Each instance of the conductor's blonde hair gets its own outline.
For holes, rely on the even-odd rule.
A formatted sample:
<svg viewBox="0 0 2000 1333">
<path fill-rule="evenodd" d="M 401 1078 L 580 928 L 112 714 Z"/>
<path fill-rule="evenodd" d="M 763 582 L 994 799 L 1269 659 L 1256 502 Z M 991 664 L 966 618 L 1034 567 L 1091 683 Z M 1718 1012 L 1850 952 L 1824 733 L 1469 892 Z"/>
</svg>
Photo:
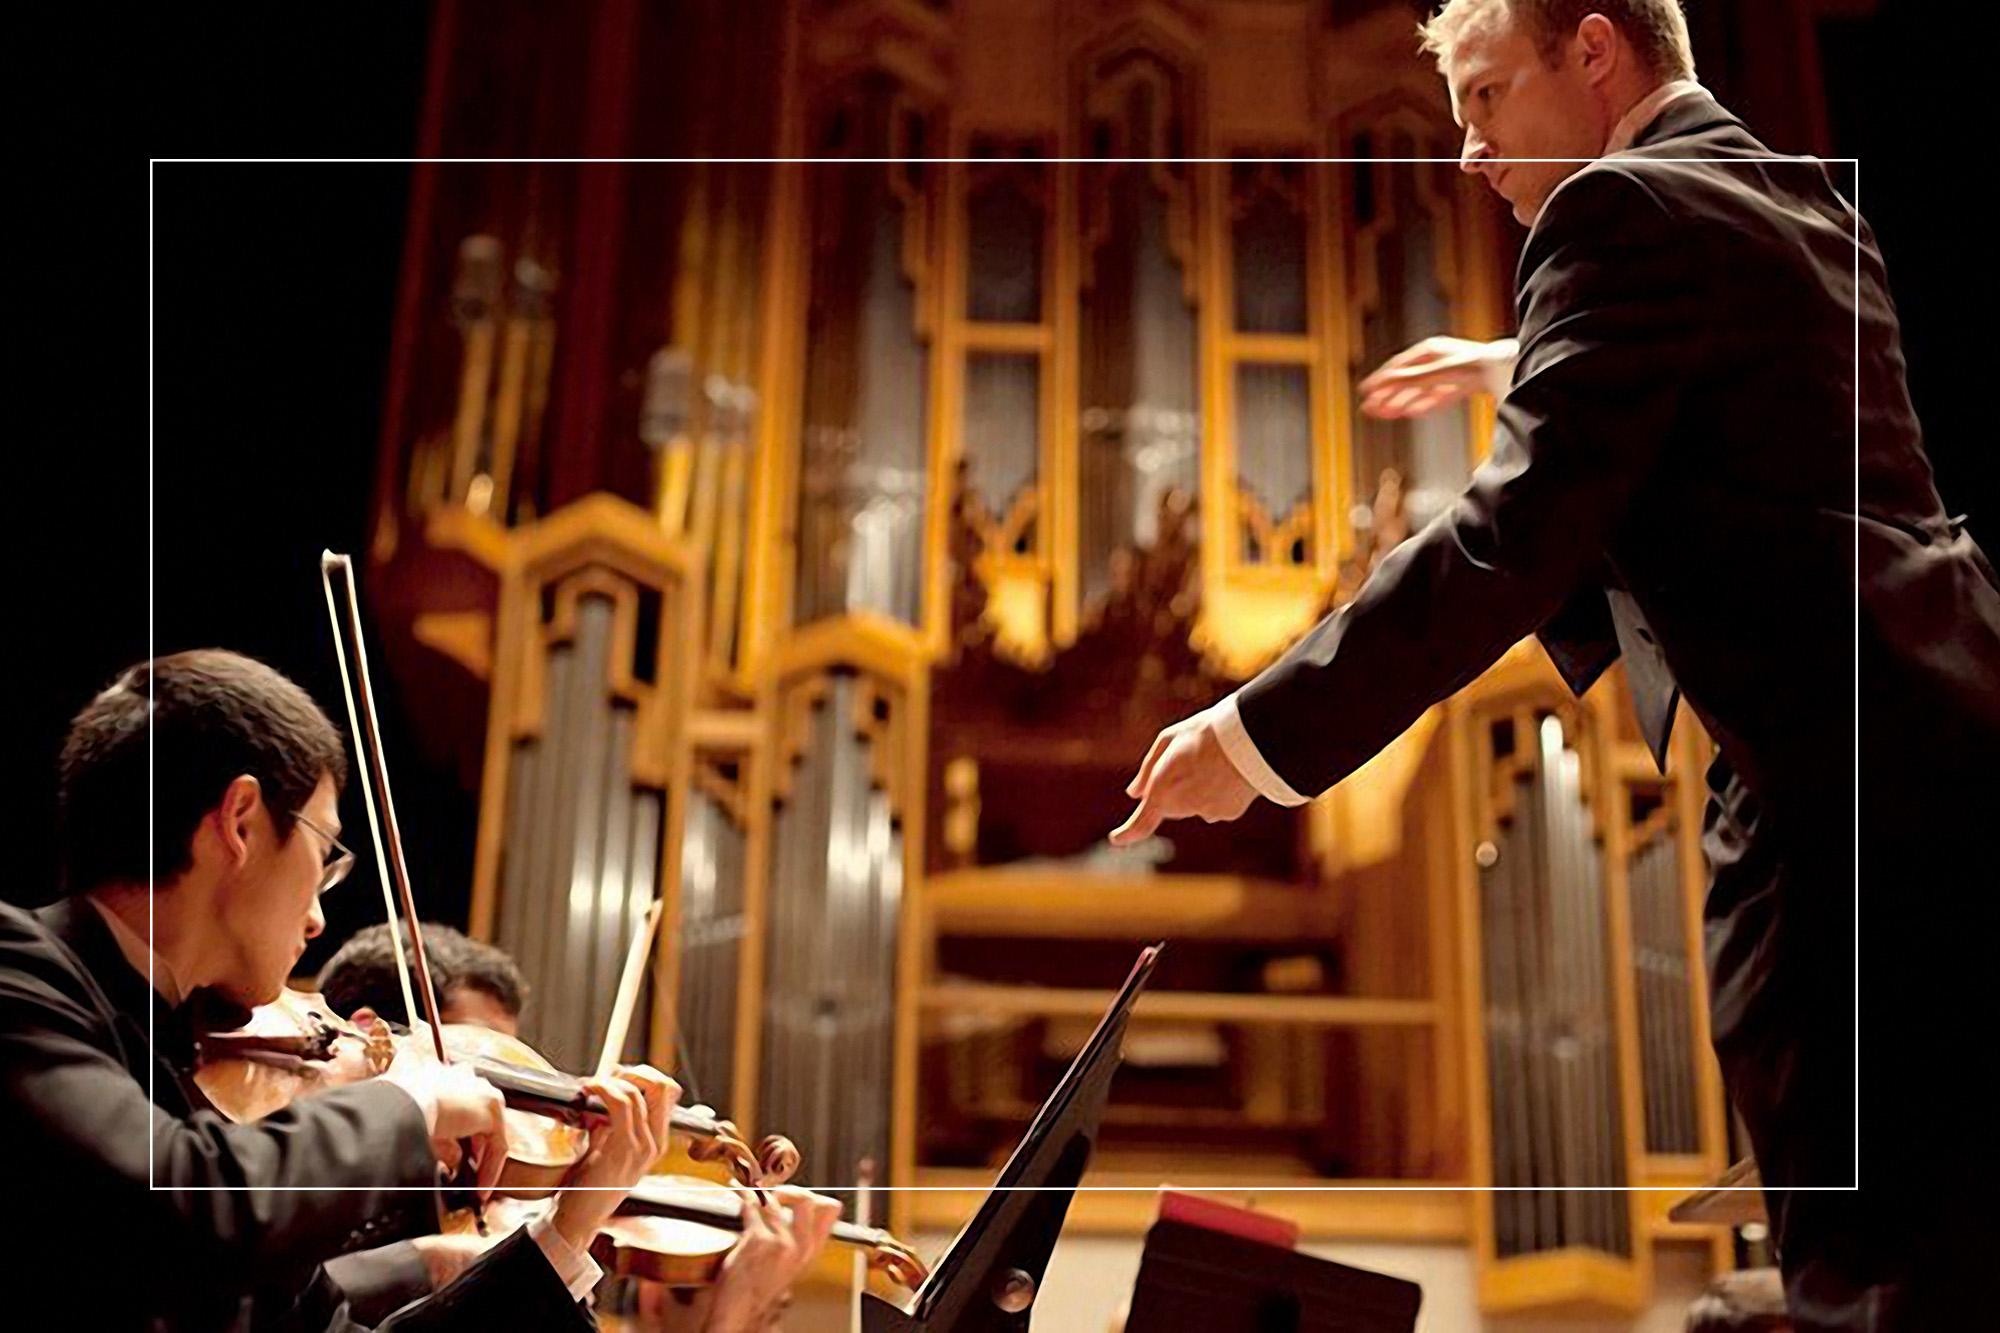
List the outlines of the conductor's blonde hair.
<svg viewBox="0 0 2000 1333">
<path fill-rule="evenodd" d="M 1469 35 L 1491 32 L 1511 19 L 1534 43 L 1544 61 L 1550 62 L 1588 14 L 1601 14 L 1623 34 L 1647 70 L 1662 81 L 1694 77 L 1694 59 L 1685 19 L 1679 0 L 1446 0 L 1437 13 L 1419 29 L 1424 49 L 1443 63 L 1450 61 L 1458 45 Z"/>
</svg>

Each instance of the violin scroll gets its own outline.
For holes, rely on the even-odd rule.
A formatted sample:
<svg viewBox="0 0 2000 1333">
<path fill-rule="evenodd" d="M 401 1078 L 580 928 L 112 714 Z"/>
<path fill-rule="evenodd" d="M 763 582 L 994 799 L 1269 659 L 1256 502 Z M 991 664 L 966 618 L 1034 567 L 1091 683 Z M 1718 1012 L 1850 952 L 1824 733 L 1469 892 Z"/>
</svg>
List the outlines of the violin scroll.
<svg viewBox="0 0 2000 1333">
<path fill-rule="evenodd" d="M 928 1269 L 912 1248 L 884 1231 L 869 1242 L 868 1263 L 871 1269 L 881 1272 L 895 1283 L 911 1291 L 917 1290 L 928 1277 Z"/>
<path fill-rule="evenodd" d="M 779 1135 L 766 1136 L 753 1150 L 732 1122 L 718 1118 L 712 1124 L 713 1133 L 695 1137 L 688 1147 L 689 1157 L 696 1162 L 724 1164 L 737 1181 L 748 1188 L 759 1191 L 787 1183 L 802 1161 L 801 1154 L 789 1139 Z"/>
</svg>

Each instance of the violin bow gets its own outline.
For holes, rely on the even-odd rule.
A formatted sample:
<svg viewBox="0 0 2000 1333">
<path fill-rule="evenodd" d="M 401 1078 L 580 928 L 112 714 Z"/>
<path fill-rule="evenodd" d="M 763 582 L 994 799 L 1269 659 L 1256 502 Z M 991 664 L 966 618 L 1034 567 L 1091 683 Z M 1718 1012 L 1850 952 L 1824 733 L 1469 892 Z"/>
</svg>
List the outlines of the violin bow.
<svg viewBox="0 0 2000 1333">
<path fill-rule="evenodd" d="M 332 578 L 333 569 L 340 568 L 346 573 L 351 605 L 353 589 L 351 567 L 347 557 L 323 550 L 321 561 L 321 573 L 348 719 L 357 750 L 361 750 L 363 733 L 349 671 L 342 620 L 336 607 Z M 383 897 L 386 919 L 393 933 L 397 928 L 399 916 L 390 875 L 378 873 L 390 863 L 384 849 L 381 823 L 378 819 L 373 782 L 365 776 L 361 786 L 378 869 L 377 877 Z M 411 973 L 400 941 L 392 953 L 406 1009 L 406 1020 L 413 1022 L 419 1013 L 412 986 Z M 358 661 L 361 653 L 358 616 L 354 619 Z M 367 765 L 367 753 L 362 751 L 360 756 Z"/>
<path fill-rule="evenodd" d="M 644 922 L 631 941 L 595 1069 L 595 1076 L 600 1081 L 610 1077 L 626 1042 L 647 960 L 664 906 L 664 898 L 655 898 L 646 915 Z"/>
<path fill-rule="evenodd" d="M 410 969 L 401 949 L 394 951 L 406 1005 L 413 1018 L 421 1010 L 430 1028 L 436 1054 L 441 1061 L 448 1060 L 438 1006 L 395 813 L 368 668 L 351 557 L 328 550 L 322 552 L 321 571 L 351 730 L 368 775 L 362 790 L 379 866 L 389 870 L 382 886 L 392 931 L 400 908 L 415 957 L 414 995 Z M 676 1108 L 673 1126 L 715 1146 L 713 1155 L 739 1165 L 741 1173 L 753 1179 L 788 1177 L 797 1164 L 797 1150 L 786 1140 L 767 1140 L 753 1149 L 738 1138 L 732 1126 Z M 650 942 L 664 903 L 657 899 L 629 954 L 600 1065 L 600 1078 L 609 1073 L 604 1064 L 622 1050 Z M 337 574 L 345 592 L 346 616 L 337 607 L 333 584 Z M 473 1205 L 482 1236 L 485 1232 L 483 1213 L 476 1198 Z M 352 675 L 344 643 L 349 637 L 353 641 Z M 472 1160 L 468 1143 L 461 1143 L 468 1166 Z"/>
<path fill-rule="evenodd" d="M 419 996 L 439 1062 L 448 1061 L 439 1009 L 404 854 L 390 786 L 369 673 L 352 560 L 348 555 L 322 550 L 321 573 L 351 731 L 366 773 L 361 787 L 379 870 L 386 867 L 389 875 L 380 875 L 391 935 L 398 923 L 398 901 L 416 963 L 414 996 L 411 971 L 399 939 L 393 953 L 408 1014 L 414 1024 Z M 335 602 L 334 581 L 336 573 L 344 587 L 346 606 L 345 622 Z M 486 1232 L 483 1210 L 475 1194 L 473 1206 L 480 1235 Z M 460 1143 L 465 1168 L 473 1166 L 469 1139 Z M 349 636 L 353 642 L 352 675 L 344 642 Z"/>
<path fill-rule="evenodd" d="M 850 1333 L 862 1333 L 863 1304 L 862 1297 L 866 1289 L 869 1269 L 869 1256 L 858 1248 L 850 1258 Z M 855 1204 L 856 1225 L 863 1228 L 872 1226 L 872 1189 L 875 1171 L 873 1157 L 864 1157 L 858 1162 Z"/>
<path fill-rule="evenodd" d="M 733 1123 L 701 1116 L 685 1108 L 676 1108 L 672 1117 L 672 1127 L 690 1135 L 699 1144 L 689 1154 L 697 1161 L 722 1161 L 764 1201 L 766 1180 L 787 1179 L 799 1162 L 796 1147 L 787 1140 L 773 1136 L 753 1147 L 741 1139 Z M 594 1072 L 599 1081 L 609 1078 L 625 1045 L 640 988 L 665 904 L 664 898 L 656 898 L 630 944 Z"/>
</svg>

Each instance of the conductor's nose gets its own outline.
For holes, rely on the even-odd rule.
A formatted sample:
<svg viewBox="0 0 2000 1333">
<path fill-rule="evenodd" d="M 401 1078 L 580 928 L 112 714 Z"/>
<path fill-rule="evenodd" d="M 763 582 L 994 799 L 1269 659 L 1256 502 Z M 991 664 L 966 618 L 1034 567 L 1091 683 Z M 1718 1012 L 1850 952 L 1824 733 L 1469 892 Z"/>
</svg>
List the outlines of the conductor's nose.
<svg viewBox="0 0 2000 1333">
<path fill-rule="evenodd" d="M 1468 126 L 1460 157 L 1461 170 L 1468 174 L 1480 174 L 1496 155 L 1491 145 L 1472 127 Z"/>
</svg>

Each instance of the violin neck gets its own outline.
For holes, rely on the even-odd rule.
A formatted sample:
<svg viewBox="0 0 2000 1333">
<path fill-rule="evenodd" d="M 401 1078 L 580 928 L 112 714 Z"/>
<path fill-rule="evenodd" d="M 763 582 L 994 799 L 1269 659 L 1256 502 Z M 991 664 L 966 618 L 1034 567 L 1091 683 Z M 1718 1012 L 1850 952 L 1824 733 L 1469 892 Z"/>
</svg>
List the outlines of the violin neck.
<svg viewBox="0 0 2000 1333">
<path fill-rule="evenodd" d="M 502 1061 L 477 1059 L 470 1061 L 474 1070 L 498 1089 L 510 1107 L 582 1125 L 608 1118 L 608 1111 L 602 1099 L 585 1091 L 581 1082 L 573 1076 L 533 1069 Z M 715 1120 L 677 1107 L 670 1118 L 671 1128 L 695 1138 L 712 1139 L 720 1137 L 722 1130 Z"/>
<path fill-rule="evenodd" d="M 851 1222 L 836 1222 L 830 1234 L 830 1238 L 848 1244 L 871 1249 L 875 1248 L 888 1238 L 888 1233 L 875 1228 L 862 1226 Z"/>
<path fill-rule="evenodd" d="M 722 1128 L 714 1119 L 677 1107 L 671 1114 L 669 1127 L 693 1138 L 704 1139 L 714 1139 L 722 1137 Z"/>
<path fill-rule="evenodd" d="M 741 1232 L 743 1225 L 741 1203 L 735 1195 L 721 1192 L 682 1190 L 652 1191 L 642 1182 L 627 1198 L 619 1211 L 658 1216 L 712 1226 L 725 1230 Z M 887 1238 L 887 1232 L 841 1220 L 832 1229 L 830 1239 L 871 1249 Z"/>
<path fill-rule="evenodd" d="M 577 1124 L 606 1117 L 607 1110 L 601 1099 L 585 1092 L 579 1082 L 570 1076 L 526 1068 L 504 1062 L 478 1059 L 470 1062 L 477 1073 L 499 1090 L 510 1107 Z"/>
</svg>

